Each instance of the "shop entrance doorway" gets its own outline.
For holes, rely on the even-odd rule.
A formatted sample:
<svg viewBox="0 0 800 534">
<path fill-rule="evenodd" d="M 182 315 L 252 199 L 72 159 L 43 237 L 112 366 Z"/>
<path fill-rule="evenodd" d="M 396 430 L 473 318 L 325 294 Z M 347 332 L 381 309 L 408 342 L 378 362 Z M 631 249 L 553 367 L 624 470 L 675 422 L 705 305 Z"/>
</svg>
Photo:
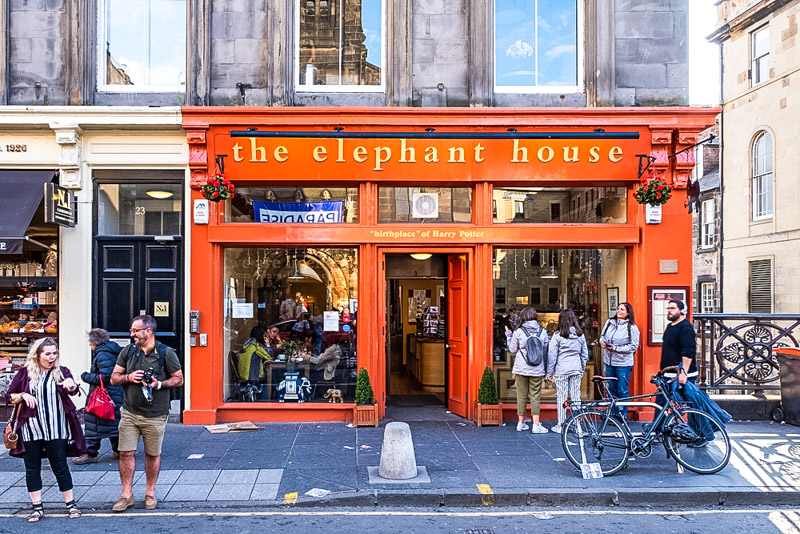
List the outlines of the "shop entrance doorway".
<svg viewBox="0 0 800 534">
<path fill-rule="evenodd" d="M 467 339 L 466 318 L 467 291 L 466 256 L 438 253 L 386 254 L 386 377 L 387 407 L 410 407 L 443 406 L 456 415 L 466 416 Z"/>
</svg>

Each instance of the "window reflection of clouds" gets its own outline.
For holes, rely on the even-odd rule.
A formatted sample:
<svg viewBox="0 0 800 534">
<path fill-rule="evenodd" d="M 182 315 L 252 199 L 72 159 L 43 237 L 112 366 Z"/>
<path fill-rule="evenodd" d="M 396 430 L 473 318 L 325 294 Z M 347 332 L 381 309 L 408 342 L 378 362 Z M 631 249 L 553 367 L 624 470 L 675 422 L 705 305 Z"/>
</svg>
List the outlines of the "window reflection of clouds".
<svg viewBox="0 0 800 534">
<path fill-rule="evenodd" d="M 382 2 L 368 1 L 362 3 L 362 24 L 365 37 L 365 44 L 367 48 L 367 61 L 373 65 L 380 67 L 382 66 L 382 33 L 381 10 Z"/>
<path fill-rule="evenodd" d="M 132 85 L 180 86 L 185 68 L 186 0 L 107 0 L 105 41 L 107 41 L 113 64 L 129 75 Z"/>
</svg>

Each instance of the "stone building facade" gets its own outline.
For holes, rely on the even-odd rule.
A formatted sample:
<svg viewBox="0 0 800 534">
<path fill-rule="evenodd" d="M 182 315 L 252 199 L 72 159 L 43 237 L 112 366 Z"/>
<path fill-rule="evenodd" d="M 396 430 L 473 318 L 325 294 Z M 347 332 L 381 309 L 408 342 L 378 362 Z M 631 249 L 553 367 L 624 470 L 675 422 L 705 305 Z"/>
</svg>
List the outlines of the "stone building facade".
<svg viewBox="0 0 800 534">
<path fill-rule="evenodd" d="M 721 159 L 723 206 L 723 312 L 796 313 L 800 306 L 800 290 L 796 282 L 800 276 L 800 214 L 796 208 L 800 189 L 800 156 L 793 148 L 800 133 L 800 103 L 796 96 L 796 86 L 800 82 L 798 24 L 800 1 L 783 0 L 751 2 L 727 0 L 718 4 L 718 27 L 709 39 L 722 45 L 722 79 L 723 109 L 720 134 L 725 141 Z"/>
</svg>

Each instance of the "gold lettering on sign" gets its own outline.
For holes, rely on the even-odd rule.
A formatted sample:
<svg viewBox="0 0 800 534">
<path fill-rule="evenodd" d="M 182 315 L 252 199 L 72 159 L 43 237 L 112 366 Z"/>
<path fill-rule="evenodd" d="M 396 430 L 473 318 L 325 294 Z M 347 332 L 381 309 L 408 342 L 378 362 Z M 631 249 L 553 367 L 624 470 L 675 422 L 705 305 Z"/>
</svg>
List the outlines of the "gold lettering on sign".
<svg viewBox="0 0 800 534">
<path fill-rule="evenodd" d="M 621 161 L 623 151 L 621 147 L 612 147 L 609 151 L 609 160 L 613 162 L 617 162 Z"/>
<path fill-rule="evenodd" d="M 512 156 L 511 162 L 520 162 L 524 163 L 528 162 L 528 155 L 527 148 L 519 146 L 519 140 L 514 139 Z"/>
<path fill-rule="evenodd" d="M 375 157 L 376 163 L 374 170 L 378 171 L 382 171 L 384 169 L 380 166 L 384 163 L 389 161 L 391 157 L 391 148 L 378 146 L 374 149 L 375 153 Z"/>
<path fill-rule="evenodd" d="M 362 146 L 357 146 L 353 152 L 353 157 L 355 161 L 359 162 L 363 162 L 367 160 L 367 149 Z"/>
<path fill-rule="evenodd" d="M 465 162 L 464 155 L 464 149 L 460 147 L 449 147 L 450 157 L 448 162 L 458 162 L 462 163 Z M 455 159 L 457 151 L 459 155 L 457 160 Z"/>
<path fill-rule="evenodd" d="M 537 154 L 537 158 L 542 162 L 548 162 L 552 160 L 554 156 L 554 152 L 552 148 L 548 146 L 543 146 L 538 150 Z"/>
<path fill-rule="evenodd" d="M 575 162 L 579 161 L 578 154 L 578 147 L 564 147 L 564 162 Z M 569 155 L 570 149 L 572 152 L 572 156 Z"/>
<path fill-rule="evenodd" d="M 318 162 L 324 162 L 327 158 L 327 150 L 322 146 L 316 146 L 313 151 L 313 156 L 314 160 Z"/>
<path fill-rule="evenodd" d="M 285 162 L 288 158 L 288 151 L 286 147 L 282 146 L 275 147 L 274 155 L 274 159 L 279 162 Z"/>
<path fill-rule="evenodd" d="M 407 147 L 406 144 L 407 143 L 406 139 L 401 139 L 400 157 L 399 162 L 404 163 L 409 162 L 414 163 L 416 162 L 415 155 L 415 149 L 412 147 Z"/>
<path fill-rule="evenodd" d="M 240 156 L 240 152 L 242 148 L 242 146 L 240 146 L 238 142 L 233 146 L 233 154 L 234 160 L 235 162 L 239 162 L 243 161 L 244 158 Z"/>
<path fill-rule="evenodd" d="M 251 157 L 250 162 L 267 162 L 266 155 L 266 148 L 256 146 L 256 138 L 250 137 L 251 145 Z M 256 158 L 257 154 L 261 156 L 257 159 Z"/>
<path fill-rule="evenodd" d="M 589 154 L 590 154 L 589 161 L 590 163 L 594 163 L 599 161 L 599 147 L 590 147 Z"/>
<path fill-rule="evenodd" d="M 433 147 L 427 147 L 425 153 L 425 158 L 424 158 L 426 162 L 437 162 L 439 161 L 437 148 Z"/>
<path fill-rule="evenodd" d="M 480 154 L 484 149 L 484 147 L 479 143 L 480 144 L 476 145 L 474 150 L 475 152 L 474 159 L 476 162 L 480 162 L 484 161 L 484 159 Z"/>
</svg>

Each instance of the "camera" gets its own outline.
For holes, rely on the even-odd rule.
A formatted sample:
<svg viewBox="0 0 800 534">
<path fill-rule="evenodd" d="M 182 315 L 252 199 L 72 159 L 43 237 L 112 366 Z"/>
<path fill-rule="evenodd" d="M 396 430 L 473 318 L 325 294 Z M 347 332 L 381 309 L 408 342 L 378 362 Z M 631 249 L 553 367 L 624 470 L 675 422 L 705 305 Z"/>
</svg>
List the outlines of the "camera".
<svg viewBox="0 0 800 534">
<path fill-rule="evenodd" d="M 142 391 L 144 396 L 148 403 L 148 404 L 152 404 L 153 400 L 152 391 L 150 384 L 152 380 L 154 372 L 154 370 L 151 366 L 142 376 L 141 380 L 142 382 Z"/>
</svg>

